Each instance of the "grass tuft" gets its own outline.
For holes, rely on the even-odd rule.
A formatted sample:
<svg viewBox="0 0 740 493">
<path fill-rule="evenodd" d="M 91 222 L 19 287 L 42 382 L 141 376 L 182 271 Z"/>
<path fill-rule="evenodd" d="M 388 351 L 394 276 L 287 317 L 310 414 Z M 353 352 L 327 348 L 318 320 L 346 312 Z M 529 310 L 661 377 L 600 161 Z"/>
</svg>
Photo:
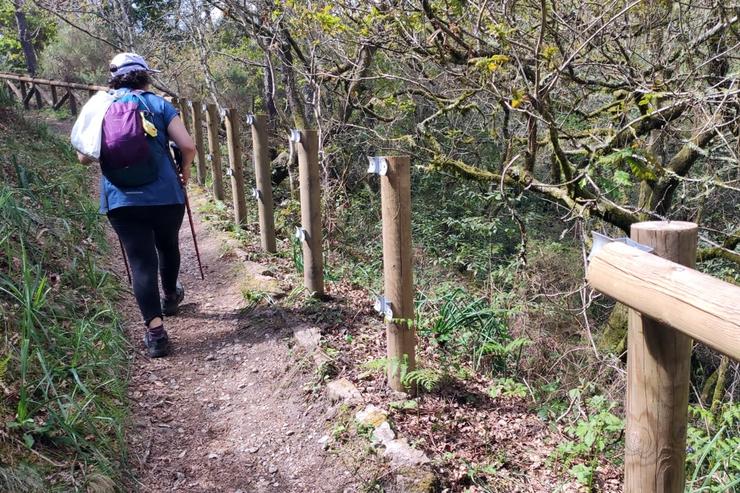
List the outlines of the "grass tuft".
<svg viewBox="0 0 740 493">
<path fill-rule="evenodd" d="M 119 289 L 118 281 L 100 263 L 107 250 L 103 228 L 90 192 L 91 170 L 77 163 L 70 147 L 42 125 L 24 120 L 6 109 L 0 112 L 0 125 L 8 131 L 0 133 L 0 170 L 6 178 L 0 185 L 0 310 L 2 337 L 0 341 L 0 382 L 7 397 L 0 406 L 0 414 L 8 440 L 0 440 L 0 491 L 112 491 L 111 485 L 121 485 L 125 458 L 123 433 L 126 387 L 127 345 L 115 307 Z"/>
</svg>

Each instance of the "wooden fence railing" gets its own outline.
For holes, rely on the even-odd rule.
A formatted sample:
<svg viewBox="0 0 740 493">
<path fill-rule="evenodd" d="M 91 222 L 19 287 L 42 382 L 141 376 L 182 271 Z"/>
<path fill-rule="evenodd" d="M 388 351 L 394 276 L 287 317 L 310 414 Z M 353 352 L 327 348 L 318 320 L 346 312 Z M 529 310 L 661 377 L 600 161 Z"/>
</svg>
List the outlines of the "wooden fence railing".
<svg viewBox="0 0 740 493">
<path fill-rule="evenodd" d="M 625 459 L 625 493 L 683 493 L 685 485 L 685 462 L 692 338 L 736 360 L 740 360 L 740 287 L 694 270 L 698 238 L 697 224 L 682 222 L 645 222 L 632 225 L 631 239 L 654 249 L 653 255 L 618 242 L 608 244 L 592 255 L 586 276 L 592 287 L 630 307 L 628 330 Z"/>
<path fill-rule="evenodd" d="M 34 99 L 36 107 L 40 109 L 45 106 L 49 106 L 57 110 L 67 104 L 72 115 L 77 114 L 78 102 L 83 99 L 74 92 L 83 92 L 88 96 L 100 90 L 108 90 L 106 86 L 89 85 L 36 78 L 16 74 L 0 72 L 0 78 L 27 110 L 30 108 L 31 100 Z"/>
<path fill-rule="evenodd" d="M 681 222 L 645 222 L 632 226 L 632 239 L 655 249 L 652 255 L 620 243 L 608 244 L 592 256 L 586 276 L 592 287 L 630 307 L 628 343 L 628 381 L 626 405 L 625 486 L 626 493 L 682 493 L 685 481 L 685 460 L 690 357 L 693 338 L 735 359 L 740 361 L 740 288 L 694 270 L 698 235 L 697 224 Z M 204 186 L 209 163 L 214 199 L 224 200 L 223 173 L 231 179 L 234 211 L 237 227 L 245 226 L 247 209 L 240 130 L 243 121 L 251 128 L 256 182 L 252 195 L 258 202 L 260 232 L 263 250 L 275 252 L 275 238 L 271 184 L 269 174 L 267 125 L 265 115 L 240 116 L 236 109 L 228 109 L 221 116 L 215 104 L 207 104 L 204 123 L 202 102 L 172 98 L 198 147 L 197 182 Z M 414 330 L 409 157 L 370 157 L 370 170 L 381 177 L 385 295 L 375 304 L 387 323 L 388 381 L 393 390 L 407 390 L 399 372 L 399 367 L 414 368 L 416 339 Z M 318 141 L 315 130 L 293 130 L 290 140 L 298 156 L 302 221 L 296 232 L 303 249 L 305 287 L 315 295 L 324 293 Z M 107 87 L 60 82 L 2 73 L 0 77 L 27 109 L 33 96 L 39 108 L 47 101 L 57 109 L 67 102 L 75 115 L 78 97 L 72 91 L 84 91 L 88 96 Z M 228 165 L 223 171 L 220 132 L 224 125 L 227 133 Z M 206 156 L 202 126 L 205 122 L 209 152 Z M 49 87 L 50 98 L 40 87 Z M 58 98 L 59 87 L 66 93 Z"/>
</svg>

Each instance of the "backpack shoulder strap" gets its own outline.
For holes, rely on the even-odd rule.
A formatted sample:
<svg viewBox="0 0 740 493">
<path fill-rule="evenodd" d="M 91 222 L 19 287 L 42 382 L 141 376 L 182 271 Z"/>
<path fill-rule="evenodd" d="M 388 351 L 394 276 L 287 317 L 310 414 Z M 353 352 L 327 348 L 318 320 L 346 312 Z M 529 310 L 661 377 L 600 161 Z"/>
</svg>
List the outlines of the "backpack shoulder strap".
<svg viewBox="0 0 740 493">
<path fill-rule="evenodd" d="M 139 90 L 135 90 L 137 91 L 131 91 L 130 95 L 131 94 L 134 95 L 143 105 L 147 112 L 151 114 L 152 112 L 143 95 L 149 93 Z"/>
</svg>

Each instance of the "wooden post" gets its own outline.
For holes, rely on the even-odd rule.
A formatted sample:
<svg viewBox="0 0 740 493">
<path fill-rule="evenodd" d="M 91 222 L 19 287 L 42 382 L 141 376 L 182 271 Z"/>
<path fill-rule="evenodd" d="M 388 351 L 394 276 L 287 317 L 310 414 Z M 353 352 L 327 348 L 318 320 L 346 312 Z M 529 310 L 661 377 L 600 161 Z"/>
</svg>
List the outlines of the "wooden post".
<svg viewBox="0 0 740 493">
<path fill-rule="evenodd" d="M 54 108 L 55 110 L 59 110 L 64 104 L 68 102 L 71 93 L 69 91 L 65 91 L 64 95 L 60 98 L 58 100 L 56 104 L 54 104 Z"/>
<path fill-rule="evenodd" d="M 24 109 L 28 110 L 29 108 L 28 99 L 28 91 L 26 82 L 22 81 L 19 82 L 22 100 L 21 101 L 23 105 Z"/>
<path fill-rule="evenodd" d="M 6 81 L 7 85 L 15 96 L 18 102 L 22 102 L 23 98 L 22 94 L 19 88 L 14 85 L 11 81 L 7 80 Z"/>
<path fill-rule="evenodd" d="M 71 89 L 67 90 L 68 99 L 70 110 L 71 115 L 77 115 L 77 103 L 76 98 L 74 94 Z"/>
<path fill-rule="evenodd" d="M 319 174 L 318 149 L 318 136 L 316 130 L 300 130 L 300 141 L 294 143 L 299 165 L 300 196 L 302 227 L 306 234 L 303 246 L 304 285 L 315 296 L 324 295 L 323 260 L 322 243 L 323 239 L 322 234 L 321 197 Z"/>
<path fill-rule="evenodd" d="M 209 103 L 207 106 L 207 120 L 208 140 L 212 174 L 213 186 L 213 194 L 217 200 L 224 200 L 223 180 L 221 160 L 221 154 L 219 137 L 220 119 L 218 108 L 216 104 Z"/>
<path fill-rule="evenodd" d="M 52 100 L 52 106 L 55 110 L 58 102 L 58 98 L 56 86 L 52 85 L 51 84 L 50 89 Z"/>
<path fill-rule="evenodd" d="M 199 101 L 192 101 L 193 117 L 193 130 L 195 143 L 197 151 L 197 181 L 201 186 L 205 185 L 207 172 L 202 124 L 203 124 L 202 111 L 202 103 Z"/>
<path fill-rule="evenodd" d="M 629 313 L 625 457 L 625 493 L 683 493 L 685 480 L 685 458 L 690 367 L 692 338 L 631 309 Z M 695 264 L 698 236 L 697 224 L 682 222 L 644 222 L 631 225 L 631 239 L 654 248 L 654 254 L 672 261 L 693 268 Z"/>
<path fill-rule="evenodd" d="M 247 222 L 246 198 L 244 192 L 244 177 L 241 154 L 241 150 L 239 120 L 237 109 L 231 108 L 226 110 L 226 121 L 227 141 L 230 165 L 229 174 L 231 178 L 234 211 L 235 215 L 235 222 L 238 228 L 244 227 Z"/>
<path fill-rule="evenodd" d="M 266 115 L 254 115 L 251 127 L 253 146 L 253 156 L 255 171 L 255 180 L 258 193 L 257 201 L 258 203 L 261 244 L 264 251 L 271 253 L 276 253 L 276 244 L 274 226 L 273 203 L 268 136 L 268 120 Z"/>
<path fill-rule="evenodd" d="M 42 95 L 39 89 L 37 83 L 36 85 L 35 83 L 31 85 L 32 90 L 34 93 L 37 109 L 42 109 L 43 105 L 43 100 Z"/>
<path fill-rule="evenodd" d="M 392 319 L 387 321 L 388 382 L 391 388 L 398 391 L 406 390 L 403 381 L 404 374 L 415 369 L 415 356 L 416 334 L 414 324 L 413 263 L 411 229 L 410 160 L 408 156 L 385 157 L 388 167 L 386 175 L 380 177 L 383 239 L 383 263 L 385 298 L 391 305 Z"/>
</svg>

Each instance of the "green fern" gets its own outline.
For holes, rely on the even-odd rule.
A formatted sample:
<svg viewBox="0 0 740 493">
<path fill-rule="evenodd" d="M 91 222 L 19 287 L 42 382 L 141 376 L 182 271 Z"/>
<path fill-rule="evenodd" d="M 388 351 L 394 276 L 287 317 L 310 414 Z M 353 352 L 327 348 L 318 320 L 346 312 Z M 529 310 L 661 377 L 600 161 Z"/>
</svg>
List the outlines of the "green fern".
<svg viewBox="0 0 740 493">
<path fill-rule="evenodd" d="M 371 374 L 376 374 L 385 372 L 387 368 L 388 364 L 388 358 L 377 358 L 366 362 L 362 363 L 362 368 L 367 372 Z"/>
<path fill-rule="evenodd" d="M 437 370 L 430 368 L 420 368 L 407 373 L 403 379 L 404 385 L 409 386 L 415 385 L 420 387 L 429 392 L 436 390 L 444 377 L 444 374 Z"/>
</svg>

